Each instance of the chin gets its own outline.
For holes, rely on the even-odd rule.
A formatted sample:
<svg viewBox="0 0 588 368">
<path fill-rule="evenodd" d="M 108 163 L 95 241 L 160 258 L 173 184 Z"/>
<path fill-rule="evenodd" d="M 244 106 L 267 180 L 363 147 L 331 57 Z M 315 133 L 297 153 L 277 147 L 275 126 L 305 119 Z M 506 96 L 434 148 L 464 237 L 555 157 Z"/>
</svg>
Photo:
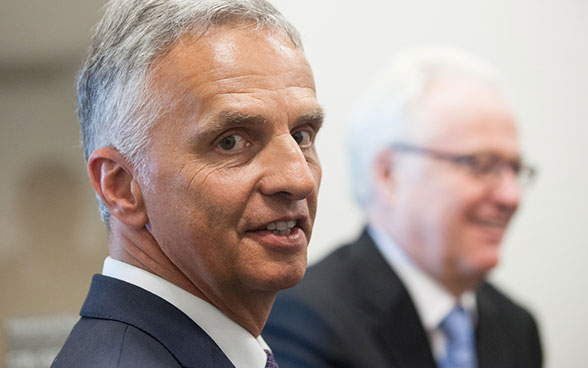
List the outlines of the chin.
<svg viewBox="0 0 588 368">
<path fill-rule="evenodd" d="M 486 274 L 497 266 L 499 262 L 498 252 L 488 252 L 491 254 L 484 254 L 483 256 L 479 257 L 473 262 L 472 267 L 473 271 L 477 274 L 482 278 L 486 276 Z"/>
<path fill-rule="evenodd" d="M 484 274 L 496 267 L 499 261 L 500 251 L 500 245 L 502 237 L 502 234 L 497 232 L 491 234 L 487 232 L 482 232 L 469 237 L 462 243 L 467 245 L 463 248 L 462 248 L 466 255 L 463 260 L 468 264 L 470 269 L 475 272 Z"/>
<path fill-rule="evenodd" d="M 265 274 L 262 280 L 259 280 L 262 288 L 268 291 L 277 291 L 293 287 L 299 283 L 303 279 L 306 269 L 306 263 L 303 265 L 281 265 L 274 267 Z"/>
</svg>

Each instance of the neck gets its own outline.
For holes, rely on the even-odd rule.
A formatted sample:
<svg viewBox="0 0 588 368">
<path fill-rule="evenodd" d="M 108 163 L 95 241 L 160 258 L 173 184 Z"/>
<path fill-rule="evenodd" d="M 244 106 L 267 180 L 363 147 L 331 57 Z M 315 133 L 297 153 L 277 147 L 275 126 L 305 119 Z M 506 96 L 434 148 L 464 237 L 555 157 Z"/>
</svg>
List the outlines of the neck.
<svg viewBox="0 0 588 368">
<path fill-rule="evenodd" d="M 244 291 L 234 289 L 221 295 L 202 280 L 192 280 L 187 276 L 165 255 L 152 235 L 146 228 L 130 230 L 122 224 L 111 220 L 111 229 L 109 237 L 109 255 L 113 258 L 152 273 L 178 286 L 214 306 L 231 319 L 251 333 L 255 338 L 261 334 L 277 292 L 260 292 L 254 295 L 249 294 L 243 295 Z"/>
<path fill-rule="evenodd" d="M 457 276 L 453 277 L 449 276 L 440 280 L 441 282 L 448 291 L 457 298 L 461 296 L 465 292 L 469 290 L 473 290 L 477 288 L 482 281 L 484 277 L 474 278 L 468 278 Z"/>
<path fill-rule="evenodd" d="M 260 335 L 267 319 L 277 292 L 250 294 L 245 296 L 241 296 L 237 294 L 226 295 L 215 300 L 207 300 L 216 307 L 235 322 L 243 327 L 256 338 Z"/>
</svg>

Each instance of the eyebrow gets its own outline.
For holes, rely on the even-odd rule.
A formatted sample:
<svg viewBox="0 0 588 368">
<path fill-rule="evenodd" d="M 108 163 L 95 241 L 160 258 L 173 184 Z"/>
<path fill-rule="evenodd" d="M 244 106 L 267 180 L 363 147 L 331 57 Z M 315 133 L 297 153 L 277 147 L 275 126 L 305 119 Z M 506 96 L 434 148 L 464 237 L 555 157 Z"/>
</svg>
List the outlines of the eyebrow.
<svg viewBox="0 0 588 368">
<path fill-rule="evenodd" d="M 193 138 L 198 140 L 202 139 L 211 140 L 226 130 L 236 127 L 262 125 L 268 123 L 268 121 L 264 116 L 253 114 L 246 114 L 229 111 L 221 111 L 221 112 L 204 122 L 197 125 L 196 123 Z"/>
<path fill-rule="evenodd" d="M 313 110 L 309 112 L 303 114 L 298 117 L 295 122 L 295 125 L 310 124 L 314 126 L 317 132 L 321 128 L 324 120 L 325 115 L 325 111 L 322 107 L 318 107 Z"/>
<path fill-rule="evenodd" d="M 213 125 L 220 129 L 224 128 L 228 128 L 236 126 L 261 125 L 269 123 L 268 119 L 261 115 L 253 114 L 247 114 L 229 111 L 221 111 L 214 120 Z"/>
<path fill-rule="evenodd" d="M 269 119 L 262 115 L 241 113 L 232 111 L 222 111 L 207 123 L 207 127 L 202 133 L 206 134 L 224 131 L 233 127 L 266 125 L 270 123 Z M 316 130 L 319 130 L 323 122 L 325 113 L 322 107 L 318 107 L 297 117 L 295 121 L 295 125 L 310 124 L 315 126 Z"/>
</svg>

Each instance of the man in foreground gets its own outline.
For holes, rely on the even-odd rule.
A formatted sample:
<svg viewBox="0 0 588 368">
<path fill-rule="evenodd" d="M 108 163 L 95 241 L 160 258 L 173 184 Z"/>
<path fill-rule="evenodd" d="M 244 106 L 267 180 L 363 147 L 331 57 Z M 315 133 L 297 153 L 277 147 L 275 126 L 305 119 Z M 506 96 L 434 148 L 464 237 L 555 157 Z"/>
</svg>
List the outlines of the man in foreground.
<svg viewBox="0 0 588 368">
<path fill-rule="evenodd" d="M 521 160 L 514 117 L 500 90 L 495 71 L 483 62 L 461 51 L 441 48 L 420 48 L 401 53 L 371 89 L 354 118 L 351 133 L 351 151 L 356 194 L 367 218 L 367 228 L 356 242 L 338 249 L 309 270 L 301 284 L 278 295 L 264 333 L 282 367 L 419 367 L 541 367 L 542 355 L 537 327 L 531 315 L 485 281 L 486 274 L 498 263 L 500 244 L 507 227 L 519 204 L 522 181 L 531 179 L 534 171 Z"/>
<path fill-rule="evenodd" d="M 115 0 L 108 3 L 78 81 L 79 113 L 89 176 L 99 200 L 102 216 L 109 230 L 109 252 L 102 275 L 95 275 L 79 321 L 52 366 L 57 367 L 275 367 L 275 361 L 260 335 L 277 291 L 297 284 L 304 275 L 308 242 L 312 231 L 321 171 L 313 142 L 322 122 L 322 113 L 316 98 L 313 75 L 302 51 L 298 32 L 265 0 Z"/>
</svg>

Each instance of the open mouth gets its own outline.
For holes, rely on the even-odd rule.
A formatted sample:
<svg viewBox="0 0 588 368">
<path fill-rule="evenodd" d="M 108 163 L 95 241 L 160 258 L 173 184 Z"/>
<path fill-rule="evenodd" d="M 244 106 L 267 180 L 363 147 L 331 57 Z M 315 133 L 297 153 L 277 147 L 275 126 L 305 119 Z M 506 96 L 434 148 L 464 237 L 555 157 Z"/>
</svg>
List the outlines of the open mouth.
<svg viewBox="0 0 588 368">
<path fill-rule="evenodd" d="M 306 248 L 308 244 L 305 228 L 306 217 L 302 216 L 288 216 L 269 222 L 260 224 L 253 230 L 248 233 L 250 237 L 260 244 L 275 250 L 301 250 Z"/>
<path fill-rule="evenodd" d="M 292 221 L 278 221 L 270 223 L 266 225 L 265 230 L 271 231 L 273 234 L 278 235 L 289 235 L 292 231 L 296 225 L 297 222 L 294 220 L 290 220 Z"/>
</svg>

